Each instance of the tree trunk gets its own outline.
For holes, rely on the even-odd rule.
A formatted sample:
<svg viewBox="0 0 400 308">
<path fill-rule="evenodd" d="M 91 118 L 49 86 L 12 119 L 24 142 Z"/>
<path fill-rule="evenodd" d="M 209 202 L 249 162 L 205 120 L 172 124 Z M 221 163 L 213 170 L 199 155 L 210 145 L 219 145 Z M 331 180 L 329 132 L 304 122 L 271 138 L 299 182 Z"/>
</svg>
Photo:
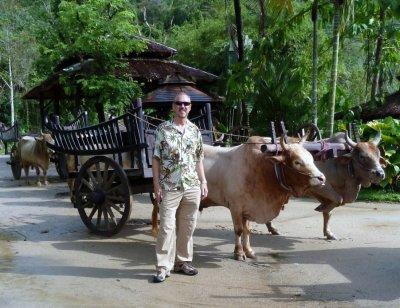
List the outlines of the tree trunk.
<svg viewBox="0 0 400 308">
<path fill-rule="evenodd" d="M 266 17 L 265 8 L 265 0 L 258 0 L 260 9 L 259 24 L 259 33 L 260 37 L 265 37 L 265 21 Z"/>
<path fill-rule="evenodd" d="M 9 72 L 9 80 L 10 96 L 11 114 L 11 126 L 14 125 L 15 121 L 14 101 L 14 93 L 13 78 L 11 61 L 11 57 L 9 56 L 8 60 Z"/>
<path fill-rule="evenodd" d="M 98 117 L 99 124 L 100 123 L 105 122 L 105 119 L 104 106 L 101 102 L 97 102 L 95 103 L 95 107 Z"/>
<path fill-rule="evenodd" d="M 336 1 L 334 1 L 334 7 L 333 28 L 333 32 L 332 43 L 333 47 L 332 58 L 332 66 L 331 73 L 330 92 L 329 108 L 328 131 L 330 136 L 334 135 L 333 134 L 334 126 L 335 103 L 336 95 L 337 75 L 338 63 L 339 41 L 339 27 L 341 15 L 341 5 Z"/>
<path fill-rule="evenodd" d="M 312 57 L 313 61 L 312 72 L 312 95 L 313 117 L 313 122 L 316 126 L 318 121 L 318 116 L 317 109 L 318 111 L 317 100 L 317 89 L 318 67 L 318 36 L 317 30 L 318 8 L 318 0 L 314 0 L 312 11 L 312 16 L 311 14 L 313 25 L 313 50 Z"/>
<path fill-rule="evenodd" d="M 368 32 L 367 37 L 367 49 L 366 53 L 367 53 L 366 57 L 366 61 L 365 65 L 366 71 L 365 90 L 365 102 L 369 101 L 368 100 L 369 90 L 371 75 L 371 46 L 370 48 L 371 42 L 370 35 Z"/>
<path fill-rule="evenodd" d="M 238 46 L 238 61 L 241 62 L 244 60 L 244 48 L 242 32 L 242 20 L 241 13 L 240 0 L 234 0 L 235 17 L 236 21 L 237 32 Z M 242 119 L 242 123 L 241 123 L 243 127 L 248 128 L 249 126 L 249 117 L 248 112 L 247 105 L 245 101 L 241 101 Z"/>
<path fill-rule="evenodd" d="M 371 95 L 371 101 L 374 101 L 376 96 L 378 93 L 379 84 L 380 72 L 380 65 L 382 56 L 383 44 L 384 29 L 385 23 L 385 9 L 382 4 L 380 7 L 380 12 L 379 16 L 380 22 L 380 27 L 379 32 L 376 43 L 375 58 L 375 60 L 373 72 L 374 73 L 372 82 Z"/>
<path fill-rule="evenodd" d="M 243 61 L 244 55 L 244 48 L 242 32 L 242 20 L 241 13 L 240 0 L 234 0 L 235 17 L 236 21 L 237 32 L 238 48 L 238 58 L 239 62 Z"/>
</svg>

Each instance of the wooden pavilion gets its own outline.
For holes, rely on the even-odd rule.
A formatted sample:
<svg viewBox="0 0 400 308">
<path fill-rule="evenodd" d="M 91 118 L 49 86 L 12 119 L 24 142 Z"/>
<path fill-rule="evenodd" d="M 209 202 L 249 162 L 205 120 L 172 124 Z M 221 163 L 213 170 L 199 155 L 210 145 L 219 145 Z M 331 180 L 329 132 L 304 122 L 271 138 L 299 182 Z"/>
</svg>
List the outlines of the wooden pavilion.
<svg viewBox="0 0 400 308">
<path fill-rule="evenodd" d="M 180 63 L 171 59 L 178 51 L 162 44 L 141 37 L 146 42 L 147 48 L 143 51 L 139 53 L 133 53 L 128 56 L 128 74 L 141 85 L 143 92 L 146 93 L 153 91 L 165 81 L 166 81 L 168 76 L 179 76 L 196 89 L 201 92 L 197 87 L 205 86 L 215 83 L 219 77 L 212 74 Z M 73 107 L 76 111 L 80 110 L 80 105 L 83 97 L 78 90 L 75 95 L 69 95 L 65 92 L 60 80 L 64 77 L 77 72 L 86 72 L 91 70 L 93 59 L 87 58 L 75 58 L 63 59 L 55 69 L 53 74 L 41 83 L 30 90 L 22 98 L 39 102 L 41 118 L 50 110 L 56 115 L 61 115 L 61 110 L 60 103 L 67 100 L 73 102 Z M 104 106 L 100 103 L 95 106 L 100 121 L 104 121 L 105 117 L 104 112 Z M 218 100 L 216 96 L 208 96 L 214 98 Z M 197 93 L 194 89 L 191 93 Z"/>
</svg>

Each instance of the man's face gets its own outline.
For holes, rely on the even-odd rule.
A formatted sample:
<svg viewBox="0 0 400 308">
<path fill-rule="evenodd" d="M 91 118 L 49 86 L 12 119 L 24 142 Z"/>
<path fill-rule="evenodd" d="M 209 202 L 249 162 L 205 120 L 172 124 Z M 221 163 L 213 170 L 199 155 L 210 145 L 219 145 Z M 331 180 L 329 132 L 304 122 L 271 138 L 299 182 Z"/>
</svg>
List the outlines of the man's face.
<svg viewBox="0 0 400 308">
<path fill-rule="evenodd" d="M 173 110 L 176 117 L 181 118 L 187 118 L 189 113 L 191 109 L 191 103 L 190 98 L 186 95 L 182 95 L 178 96 L 173 104 Z"/>
</svg>

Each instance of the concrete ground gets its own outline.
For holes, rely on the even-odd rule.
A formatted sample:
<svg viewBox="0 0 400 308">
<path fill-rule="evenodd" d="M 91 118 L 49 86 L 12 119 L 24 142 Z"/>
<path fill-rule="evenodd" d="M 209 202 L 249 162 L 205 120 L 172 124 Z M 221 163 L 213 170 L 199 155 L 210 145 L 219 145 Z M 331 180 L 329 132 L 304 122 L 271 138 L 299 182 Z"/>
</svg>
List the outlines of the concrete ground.
<svg viewBox="0 0 400 308">
<path fill-rule="evenodd" d="M 257 260 L 242 262 L 233 260 L 233 230 L 229 212 L 226 208 L 208 208 L 201 214 L 195 234 L 195 264 L 201 272 L 195 278 L 174 274 L 163 284 L 151 283 L 155 264 L 154 241 L 150 233 L 149 221 L 151 206 L 147 195 L 136 195 L 130 221 L 119 234 L 111 238 L 102 238 L 89 233 L 69 201 L 66 184 L 58 180 L 53 169 L 49 187 L 27 186 L 23 180 L 13 181 L 9 166 L 5 164 L 7 156 L 0 156 L 0 307 L 64 307 L 85 306 L 90 307 L 155 306 L 226 306 L 258 307 L 267 305 L 276 307 L 301 306 L 347 307 L 360 306 L 400 306 L 400 204 L 356 203 L 335 210 L 332 220 L 332 231 L 341 238 L 336 241 L 325 241 L 322 236 L 322 215 L 312 210 L 317 204 L 310 200 L 292 200 L 274 222 L 283 235 L 277 236 L 268 235 L 265 226 L 253 224 L 252 244 L 258 256 Z"/>
</svg>

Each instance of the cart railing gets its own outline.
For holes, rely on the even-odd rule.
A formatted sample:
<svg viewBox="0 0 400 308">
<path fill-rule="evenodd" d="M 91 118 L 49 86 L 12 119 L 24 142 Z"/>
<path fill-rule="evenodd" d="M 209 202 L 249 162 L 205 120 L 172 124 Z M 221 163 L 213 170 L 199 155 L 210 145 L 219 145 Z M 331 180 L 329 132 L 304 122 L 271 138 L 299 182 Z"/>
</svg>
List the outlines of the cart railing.
<svg viewBox="0 0 400 308">
<path fill-rule="evenodd" d="M 96 125 L 75 129 L 70 129 L 62 126 L 57 127 L 45 121 L 45 126 L 52 134 L 54 140 L 54 144 L 48 144 L 49 147 L 58 152 L 75 155 L 100 155 L 122 153 L 146 147 L 145 139 L 143 135 L 142 124 L 140 120 L 141 114 L 141 108 L 136 108 L 128 113 L 105 122 Z"/>
<path fill-rule="evenodd" d="M 20 139 L 20 135 L 18 122 L 14 122 L 16 123 L 12 126 L 8 128 L 0 129 L 0 140 L 4 142 L 16 142 Z"/>
<path fill-rule="evenodd" d="M 72 130 L 84 128 L 88 126 L 89 126 L 88 113 L 87 111 L 84 111 L 73 120 L 65 125 L 61 125 L 60 121 L 59 116 L 54 116 L 52 119 L 46 116 L 45 118 L 45 122 L 47 125 L 59 130 Z"/>
</svg>

